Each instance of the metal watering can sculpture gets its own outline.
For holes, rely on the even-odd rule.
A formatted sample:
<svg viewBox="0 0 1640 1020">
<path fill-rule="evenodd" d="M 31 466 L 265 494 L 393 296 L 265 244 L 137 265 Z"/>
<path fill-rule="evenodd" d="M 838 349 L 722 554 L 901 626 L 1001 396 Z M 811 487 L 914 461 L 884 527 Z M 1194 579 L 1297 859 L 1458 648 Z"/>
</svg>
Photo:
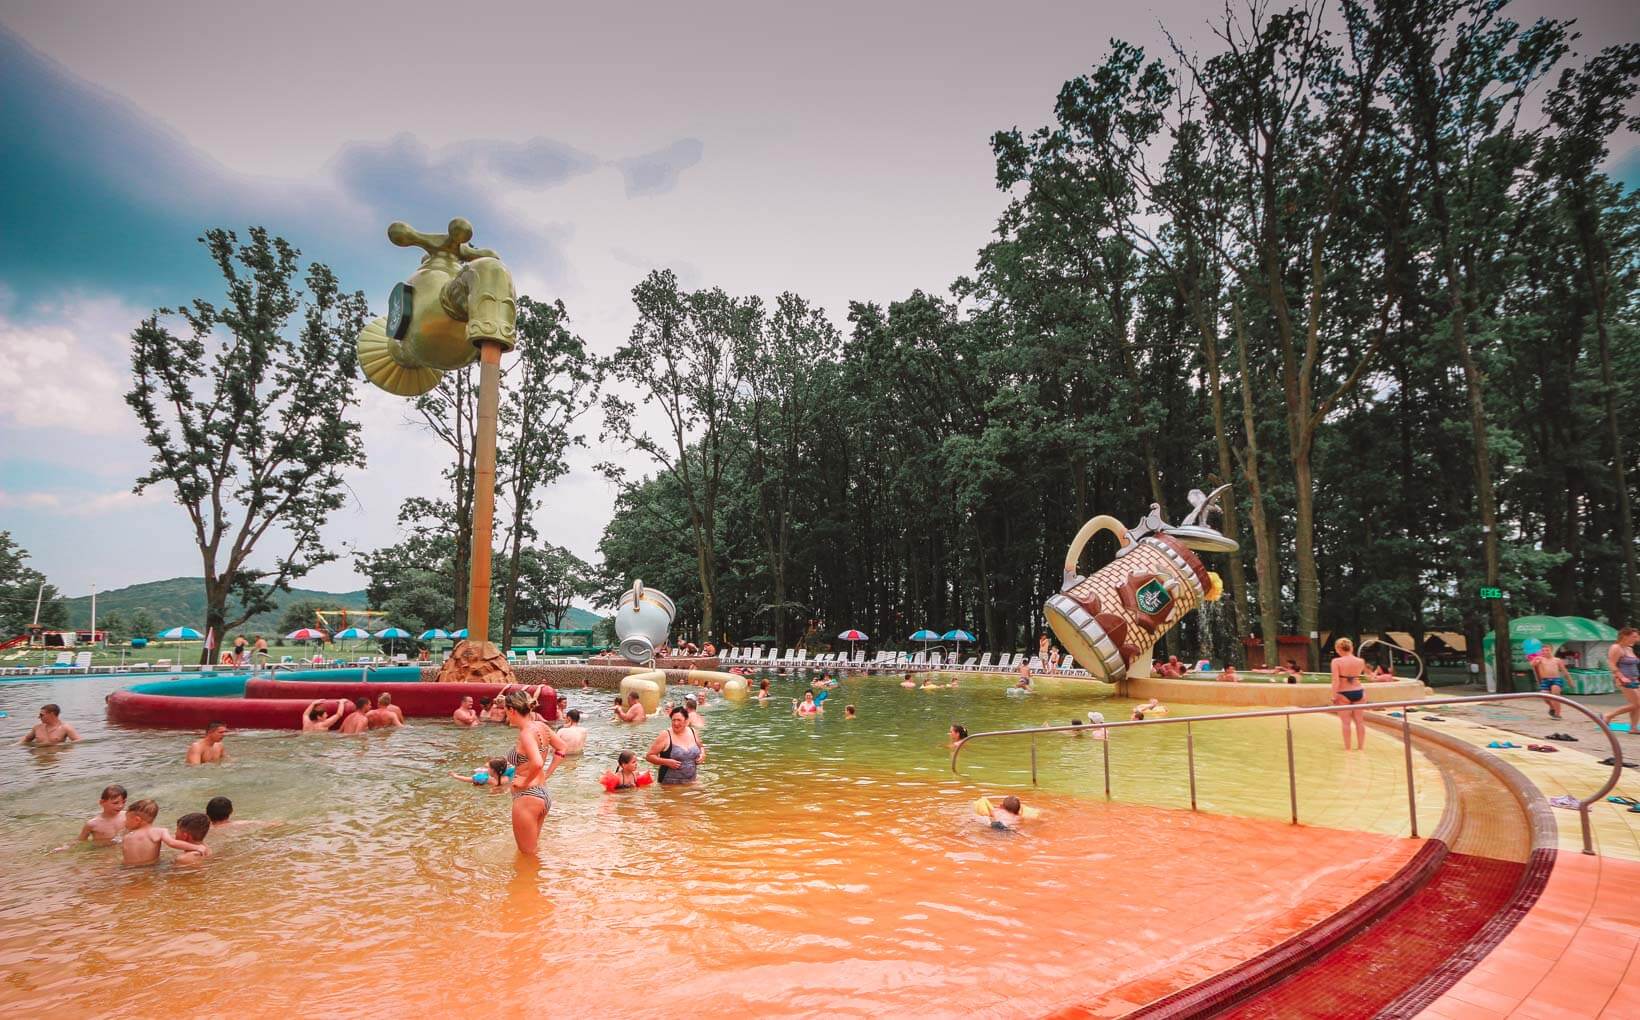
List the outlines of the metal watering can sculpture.
<svg viewBox="0 0 1640 1020">
<path fill-rule="evenodd" d="M 1148 674 L 1149 653 L 1158 640 L 1190 611 L 1221 596 L 1223 587 L 1218 575 L 1208 570 L 1194 552 L 1233 552 L 1239 545 L 1207 523 L 1208 514 L 1220 511 L 1216 500 L 1230 488 L 1226 484 L 1206 494 L 1194 489 L 1189 496 L 1194 510 L 1176 527 L 1163 521 L 1158 504 L 1131 530 L 1112 516 L 1102 515 L 1089 520 L 1077 534 L 1067 553 L 1061 592 L 1047 599 L 1043 609 L 1052 631 L 1079 664 L 1097 678 L 1114 683 L 1133 675 Z M 1119 544 L 1115 560 L 1086 578 L 1076 573 L 1078 561 L 1088 541 L 1102 529 L 1115 533 Z"/>
<path fill-rule="evenodd" d="M 669 597 L 656 589 L 646 589 L 640 579 L 634 581 L 632 589 L 621 596 L 615 614 L 615 629 L 621 654 L 630 661 L 639 664 L 647 664 L 653 660 L 655 649 L 666 642 L 668 633 L 675 616 L 675 605 Z"/>
</svg>

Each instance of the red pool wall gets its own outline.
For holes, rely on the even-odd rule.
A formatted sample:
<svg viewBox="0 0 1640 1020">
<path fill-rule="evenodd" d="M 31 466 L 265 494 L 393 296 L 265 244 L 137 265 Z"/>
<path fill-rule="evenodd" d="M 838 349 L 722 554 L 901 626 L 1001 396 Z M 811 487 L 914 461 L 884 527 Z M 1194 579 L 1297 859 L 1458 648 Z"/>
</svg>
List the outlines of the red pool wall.
<svg viewBox="0 0 1640 1020">
<path fill-rule="evenodd" d="M 222 721 L 232 729 L 300 729 L 302 713 L 310 701 L 320 697 L 334 697 L 317 691 L 301 702 L 281 699 L 225 697 L 196 697 L 144 694 L 121 689 L 107 696 L 106 703 L 107 718 L 112 722 L 124 725 L 179 729 L 203 729 L 211 722 Z M 325 705 L 327 713 L 335 710 L 335 700 L 328 700 Z"/>
<path fill-rule="evenodd" d="M 289 681 L 266 679 L 251 679 L 246 683 L 245 700 L 278 699 L 306 703 L 315 698 L 368 698 L 373 706 L 381 693 L 390 693 L 393 704 L 399 707 L 407 717 L 447 717 L 455 711 L 464 696 L 471 696 L 478 703 L 516 685 L 458 683 Z M 550 686 L 542 686 L 540 710 L 544 719 L 556 720 L 555 690 Z"/>
</svg>

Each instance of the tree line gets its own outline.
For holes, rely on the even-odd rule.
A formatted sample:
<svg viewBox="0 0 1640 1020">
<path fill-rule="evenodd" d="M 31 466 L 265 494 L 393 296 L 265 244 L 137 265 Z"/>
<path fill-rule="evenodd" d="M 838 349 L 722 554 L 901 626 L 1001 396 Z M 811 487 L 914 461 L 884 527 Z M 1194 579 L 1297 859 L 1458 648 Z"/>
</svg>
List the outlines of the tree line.
<svg viewBox="0 0 1640 1020">
<path fill-rule="evenodd" d="M 1058 92 L 1052 124 L 993 135 L 997 184 L 1009 201 L 973 270 L 942 292 L 850 306 L 846 335 L 795 293 L 775 301 L 680 289 L 670 273 L 655 272 L 633 291 L 639 322 L 615 362 L 617 376 L 667 419 L 664 431 L 641 430 L 629 396 L 606 397 L 604 428 L 654 473 L 628 479 L 601 544 L 606 599 L 635 574 L 675 595 L 690 628 L 726 641 L 766 631 L 783 643 L 853 625 L 894 641 L 923 626 L 973 628 L 988 648 L 1022 648 L 1042 627 L 1041 600 L 1058 586 L 1062 544 L 1096 512 L 1134 520 L 1154 501 L 1176 520 L 1190 488 L 1230 481 L 1235 494 L 1221 527 L 1244 547 L 1224 561 L 1226 609 L 1188 622 L 1176 641 L 1222 661 L 1240 658 L 1240 636 L 1258 635 L 1272 660 L 1278 633 L 1463 630 L 1471 644 L 1526 612 L 1640 618 L 1632 513 L 1639 354 L 1635 300 L 1640 200 L 1601 172 L 1613 133 L 1640 127 L 1625 111 L 1636 92 L 1640 45 L 1619 45 L 1579 58 L 1570 21 L 1513 22 L 1504 2 L 1385 1 L 1225 12 L 1208 53 L 1173 44 L 1158 56 L 1123 41 Z"/>
</svg>

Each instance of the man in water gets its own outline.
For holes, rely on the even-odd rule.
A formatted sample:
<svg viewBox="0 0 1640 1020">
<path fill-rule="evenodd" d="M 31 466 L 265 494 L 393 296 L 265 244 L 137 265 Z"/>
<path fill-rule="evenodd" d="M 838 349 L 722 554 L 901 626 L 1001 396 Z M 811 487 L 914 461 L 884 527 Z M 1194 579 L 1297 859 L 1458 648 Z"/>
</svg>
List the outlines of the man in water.
<svg viewBox="0 0 1640 1020">
<path fill-rule="evenodd" d="M 556 732 L 563 745 L 563 755 L 579 755 L 583 753 L 588 733 L 587 729 L 580 724 L 581 715 L 578 709 L 567 709 L 562 713 L 567 722 Z"/>
<path fill-rule="evenodd" d="M 192 765 L 223 762 L 226 758 L 223 740 L 228 730 L 225 723 L 218 721 L 209 722 L 204 736 L 191 744 L 187 752 L 186 763 Z"/>
<path fill-rule="evenodd" d="M 552 803 L 545 784 L 564 756 L 564 747 L 560 736 L 544 723 L 533 720 L 531 699 L 524 691 L 512 691 L 505 698 L 508 724 L 520 730 L 515 750 L 517 763 L 512 784 L 512 827 L 519 852 L 532 856 L 536 855 L 540 832 Z M 552 758 L 549 764 L 543 757 L 543 747 L 550 748 Z"/>
<path fill-rule="evenodd" d="M 19 744 L 41 746 L 54 745 L 81 740 L 80 736 L 74 728 L 60 719 L 60 708 L 56 703 L 43 705 L 39 713 L 39 721 L 20 739 Z"/>
<path fill-rule="evenodd" d="M 354 700 L 354 711 L 350 713 L 343 719 L 338 732 L 347 735 L 362 733 L 370 728 L 369 719 L 370 710 L 368 698 L 359 697 Z"/>
<path fill-rule="evenodd" d="M 629 704 L 623 708 L 619 697 L 616 698 L 614 710 L 616 719 L 623 722 L 636 723 L 643 723 L 647 716 L 637 691 L 631 691 L 628 696 Z"/>
<path fill-rule="evenodd" d="M 452 715 L 452 719 L 458 726 L 471 727 L 479 725 L 479 718 L 474 706 L 474 702 L 472 696 L 464 696 L 459 706 Z"/>
<path fill-rule="evenodd" d="M 378 710 L 384 710 L 391 713 L 395 717 L 397 725 L 405 725 L 405 717 L 402 709 L 393 704 L 390 693 L 384 691 L 379 695 L 377 700 Z"/>
</svg>

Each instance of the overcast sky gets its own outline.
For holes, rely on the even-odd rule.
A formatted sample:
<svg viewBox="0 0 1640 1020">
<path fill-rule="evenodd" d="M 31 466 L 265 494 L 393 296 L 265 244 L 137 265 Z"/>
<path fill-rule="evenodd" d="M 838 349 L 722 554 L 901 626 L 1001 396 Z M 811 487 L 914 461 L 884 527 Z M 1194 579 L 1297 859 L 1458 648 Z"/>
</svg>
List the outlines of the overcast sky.
<svg viewBox="0 0 1640 1020">
<path fill-rule="evenodd" d="M 165 492 L 130 495 L 148 457 L 122 395 L 128 384 L 127 335 L 153 307 L 212 294 L 213 272 L 192 239 L 208 226 L 268 225 L 366 291 L 380 312 L 391 283 L 414 268 L 414 257 L 385 243 L 384 225 L 395 218 L 432 232 L 463 214 L 513 268 L 521 294 L 565 301 L 575 327 L 599 353 L 614 350 L 631 328 L 630 289 L 650 268 L 672 267 L 683 283 L 772 298 L 791 289 L 823 304 L 842 328 L 848 300 L 894 301 L 917 287 L 938 292 L 971 266 L 1002 205 L 987 139 L 996 129 L 1047 123 L 1058 86 L 1100 59 L 1113 36 L 1162 50 L 1161 23 L 1184 41 L 1205 41 L 1216 3 L 918 3 L 558 5 L 531 3 L 350 5 L 346 3 L 0 2 L 0 128 L 8 144 L 0 184 L 0 521 L 67 594 L 200 572 L 185 516 Z M 409 421 L 407 404 L 361 383 L 368 469 L 354 479 L 351 502 L 331 520 L 334 544 L 368 549 L 397 540 L 393 518 L 406 495 L 439 493 L 440 447 Z M 592 560 L 615 495 L 589 465 L 613 453 L 594 444 L 549 494 L 536 522 L 544 537 Z M 1640 4 L 1573 2 L 1518 4 L 1517 17 L 1578 16 L 1585 37 L 1578 50 L 1640 37 Z M 350 558 L 317 570 L 303 585 L 334 590 L 361 586 Z M 1613 155 L 1624 178 L 1640 176 L 1640 152 Z"/>
</svg>

